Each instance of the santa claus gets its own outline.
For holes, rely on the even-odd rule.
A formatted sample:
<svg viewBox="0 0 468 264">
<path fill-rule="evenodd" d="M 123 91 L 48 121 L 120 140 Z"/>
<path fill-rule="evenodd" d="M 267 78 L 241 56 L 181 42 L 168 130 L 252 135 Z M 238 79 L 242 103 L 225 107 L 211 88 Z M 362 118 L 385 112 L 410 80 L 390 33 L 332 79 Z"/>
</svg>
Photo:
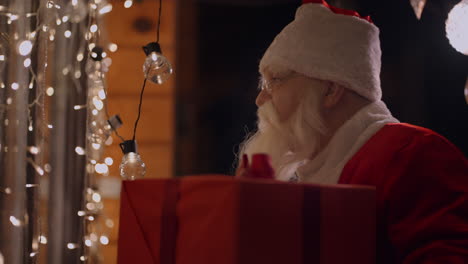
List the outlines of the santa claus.
<svg viewBox="0 0 468 264">
<path fill-rule="evenodd" d="M 468 263 L 468 161 L 460 151 L 446 139 L 431 130 L 403 123 L 394 118 L 382 100 L 380 83 L 381 53 L 378 30 L 369 17 L 361 17 L 356 12 L 335 8 L 320 0 L 309 0 L 299 7 L 294 20 L 279 33 L 265 53 L 260 63 L 259 69 L 261 76 L 260 91 L 256 101 L 259 119 L 257 132 L 249 136 L 241 146 L 240 154 L 266 153 L 270 155 L 278 180 L 331 184 L 359 184 L 375 186 L 377 190 L 378 230 L 377 263 Z"/>
</svg>

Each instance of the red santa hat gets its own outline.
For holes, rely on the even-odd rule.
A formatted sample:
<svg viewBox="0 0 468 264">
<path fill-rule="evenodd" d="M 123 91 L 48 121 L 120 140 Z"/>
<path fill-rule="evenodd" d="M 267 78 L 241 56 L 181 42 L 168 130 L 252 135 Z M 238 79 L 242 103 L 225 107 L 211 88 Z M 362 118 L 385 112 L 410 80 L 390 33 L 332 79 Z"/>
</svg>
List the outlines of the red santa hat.
<svg viewBox="0 0 468 264">
<path fill-rule="evenodd" d="M 381 53 L 379 37 L 379 29 L 374 25 L 369 17 L 362 17 L 355 11 L 340 9 L 329 5 L 323 0 L 304 0 L 303 4 L 296 12 L 295 19 L 278 34 L 265 53 L 260 63 L 260 71 L 275 65 L 286 67 L 301 74 L 318 79 L 331 81 L 338 83 L 372 101 L 380 100 L 382 94 L 380 86 Z"/>
</svg>

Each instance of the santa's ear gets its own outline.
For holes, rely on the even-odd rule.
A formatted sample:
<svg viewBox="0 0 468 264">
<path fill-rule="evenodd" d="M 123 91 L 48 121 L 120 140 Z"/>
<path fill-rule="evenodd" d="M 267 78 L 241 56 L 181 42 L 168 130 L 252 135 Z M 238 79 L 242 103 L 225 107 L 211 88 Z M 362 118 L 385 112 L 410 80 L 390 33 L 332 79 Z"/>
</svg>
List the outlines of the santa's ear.
<svg viewBox="0 0 468 264">
<path fill-rule="evenodd" d="M 332 108 L 338 104 L 343 96 L 344 92 L 344 87 L 335 83 L 329 83 L 325 89 L 325 91 L 323 99 L 323 106 L 326 108 Z"/>
</svg>

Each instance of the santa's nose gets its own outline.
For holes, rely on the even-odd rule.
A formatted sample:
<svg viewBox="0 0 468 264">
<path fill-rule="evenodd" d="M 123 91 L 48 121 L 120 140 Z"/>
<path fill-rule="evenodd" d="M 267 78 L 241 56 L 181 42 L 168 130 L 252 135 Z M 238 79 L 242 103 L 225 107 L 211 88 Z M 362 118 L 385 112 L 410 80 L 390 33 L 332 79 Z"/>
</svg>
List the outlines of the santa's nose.
<svg viewBox="0 0 468 264">
<path fill-rule="evenodd" d="M 257 107 L 259 107 L 269 100 L 271 99 L 271 95 L 266 91 L 265 90 L 261 90 L 256 99 L 256 103 Z"/>
</svg>

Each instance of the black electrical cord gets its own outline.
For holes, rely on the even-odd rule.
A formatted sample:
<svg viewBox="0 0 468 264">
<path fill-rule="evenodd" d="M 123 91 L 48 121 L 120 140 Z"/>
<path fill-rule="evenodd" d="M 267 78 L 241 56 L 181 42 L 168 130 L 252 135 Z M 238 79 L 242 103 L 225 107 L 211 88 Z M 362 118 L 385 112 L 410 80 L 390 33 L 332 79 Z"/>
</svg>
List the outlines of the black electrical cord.
<svg viewBox="0 0 468 264">
<path fill-rule="evenodd" d="M 138 124 L 141 114 L 141 106 L 142 108 L 144 90 L 147 82 L 147 75 L 150 69 L 151 68 L 148 68 L 146 74 L 145 72 L 145 77 L 143 83 L 142 89 L 141 89 L 139 102 L 137 119 L 136 119 L 134 127 L 133 136 L 132 140 L 135 141 L 136 137 L 136 133 Z M 159 0 L 158 22 L 157 27 L 157 37 L 156 35 L 157 41 L 155 42 L 159 43 L 160 29 L 161 18 L 162 8 L 162 0 Z"/>
</svg>

